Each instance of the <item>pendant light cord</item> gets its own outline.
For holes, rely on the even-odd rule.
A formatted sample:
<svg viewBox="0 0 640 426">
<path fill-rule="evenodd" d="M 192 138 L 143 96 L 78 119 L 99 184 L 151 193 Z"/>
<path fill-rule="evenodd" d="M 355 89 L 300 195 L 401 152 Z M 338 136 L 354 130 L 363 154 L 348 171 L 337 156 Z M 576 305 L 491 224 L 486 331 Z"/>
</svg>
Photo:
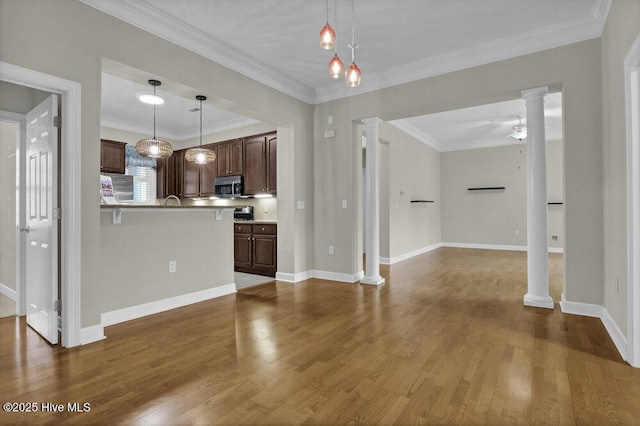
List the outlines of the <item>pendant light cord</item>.
<svg viewBox="0 0 640 426">
<path fill-rule="evenodd" d="M 337 37 L 338 31 L 338 21 L 337 12 L 338 4 L 338 0 L 335 0 L 334 12 L 335 16 L 335 21 L 334 23 L 335 27 L 336 39 L 334 47 L 334 52 L 337 56 L 338 46 L 338 35 Z"/>
<path fill-rule="evenodd" d="M 153 109 L 153 139 L 156 140 L 156 105 L 154 102 Z M 154 84 L 154 98 L 156 95 L 156 87 Z"/>
<path fill-rule="evenodd" d="M 352 0 L 352 41 L 351 45 L 352 55 L 352 63 L 355 62 L 355 47 L 356 49 L 355 42 L 355 15 L 354 0 Z"/>
<path fill-rule="evenodd" d="M 202 115 L 203 102 L 201 99 L 200 101 L 200 148 L 202 148 L 202 135 L 203 133 L 202 126 L 203 128 Z"/>
<path fill-rule="evenodd" d="M 327 0 L 326 5 L 326 20 L 327 26 L 329 23 L 329 14 L 330 4 L 330 0 Z"/>
</svg>

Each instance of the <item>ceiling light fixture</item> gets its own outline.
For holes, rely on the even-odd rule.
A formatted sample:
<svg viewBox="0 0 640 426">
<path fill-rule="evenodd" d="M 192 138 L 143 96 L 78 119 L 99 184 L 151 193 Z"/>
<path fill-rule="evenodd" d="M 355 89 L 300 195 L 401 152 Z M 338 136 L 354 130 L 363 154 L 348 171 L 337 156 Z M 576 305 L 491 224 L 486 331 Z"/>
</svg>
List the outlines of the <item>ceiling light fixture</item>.
<svg viewBox="0 0 640 426">
<path fill-rule="evenodd" d="M 327 13 L 327 17 L 325 26 L 321 30 L 319 36 L 319 41 L 320 47 L 326 50 L 330 50 L 330 49 L 334 48 L 336 41 L 336 34 L 332 27 L 329 24 L 329 14 L 330 4 L 329 0 L 327 0 L 326 5 Z"/>
<path fill-rule="evenodd" d="M 519 121 L 518 125 L 514 125 L 512 128 L 512 131 L 509 136 L 520 141 L 527 137 L 527 129 L 524 125 L 523 127 L 520 116 L 517 116 L 517 117 Z"/>
<path fill-rule="evenodd" d="M 153 104 L 153 139 L 142 139 L 136 143 L 136 150 L 139 155 L 151 158 L 166 158 L 171 157 L 173 153 L 173 149 L 170 143 L 156 138 L 156 104 Z M 160 81 L 151 78 L 148 82 L 153 88 L 154 92 L 154 96 L 156 96 L 156 88 L 161 85 Z"/>
<path fill-rule="evenodd" d="M 329 73 L 330 77 L 336 79 L 340 78 L 342 74 L 344 69 L 344 65 L 342 61 L 338 55 L 338 51 L 337 35 L 334 45 L 334 57 L 330 60 L 329 65 Z M 335 6 L 334 8 L 335 18 L 336 34 L 338 29 L 337 10 L 337 4 L 338 0 L 335 0 Z"/>
<path fill-rule="evenodd" d="M 156 95 L 150 94 L 142 94 L 138 96 L 138 99 L 142 102 L 146 104 L 156 105 L 160 105 L 164 103 L 164 99 L 161 97 Z"/>
<path fill-rule="evenodd" d="M 201 95 L 197 95 L 196 98 L 200 103 L 200 144 L 198 148 L 192 148 L 188 149 L 185 153 L 185 159 L 190 162 L 198 164 L 205 164 L 214 162 L 216 159 L 216 154 L 213 150 L 207 149 L 202 147 L 203 132 L 202 127 L 203 127 L 202 120 L 203 101 L 207 99 L 206 96 Z"/>
<path fill-rule="evenodd" d="M 352 64 L 348 68 L 345 73 L 345 77 L 346 83 L 348 87 L 359 87 L 361 80 L 361 71 L 355 62 L 355 49 L 359 46 L 355 42 L 355 23 L 354 0 L 352 0 L 352 42 L 347 46 L 351 48 L 352 58 Z"/>
</svg>

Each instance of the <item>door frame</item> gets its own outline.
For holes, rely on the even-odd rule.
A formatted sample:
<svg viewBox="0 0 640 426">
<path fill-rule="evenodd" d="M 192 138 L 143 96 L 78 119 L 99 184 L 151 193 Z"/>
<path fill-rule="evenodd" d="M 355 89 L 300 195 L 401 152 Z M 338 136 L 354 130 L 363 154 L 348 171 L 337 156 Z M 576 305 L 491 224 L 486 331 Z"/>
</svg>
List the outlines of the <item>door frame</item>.
<svg viewBox="0 0 640 426">
<path fill-rule="evenodd" d="M 625 86 L 627 165 L 627 233 L 628 237 L 627 244 L 628 281 L 627 296 L 628 303 L 627 308 L 627 339 L 628 347 L 627 360 L 633 367 L 640 367 L 640 33 L 632 45 L 624 61 Z"/>
<path fill-rule="evenodd" d="M 59 181 L 61 200 L 61 237 L 60 257 L 62 313 L 61 317 L 62 347 L 72 347 L 80 345 L 81 233 L 81 198 L 80 194 L 81 164 L 81 85 L 78 83 L 5 62 L 0 61 L 0 80 L 61 95 L 61 107 L 62 124 L 60 158 L 61 163 Z M 23 306 L 18 306 L 19 312 L 26 312 L 24 293 L 24 274 L 20 274 L 16 287 Z M 24 267 L 25 257 L 18 252 L 19 269 Z M 24 191 L 19 190 L 19 206 L 24 206 Z M 24 157 L 24 147 L 20 146 L 20 153 Z"/>
<path fill-rule="evenodd" d="M 20 261 L 24 256 L 24 251 L 26 247 L 19 228 L 22 227 L 20 212 L 24 210 L 20 203 L 21 200 L 19 190 L 17 190 L 15 202 L 16 226 L 16 244 L 15 248 L 16 260 L 16 280 L 15 284 L 16 288 L 16 311 L 18 316 L 26 315 L 26 310 L 25 293 L 20 283 L 25 271 L 24 264 Z M 26 115 L 2 110 L 0 110 L 0 121 L 5 122 L 12 123 L 17 125 L 16 140 L 16 178 L 17 188 L 22 187 L 22 183 L 20 183 L 21 173 L 20 174 L 21 157 L 23 154 L 23 143 L 26 133 Z"/>
</svg>

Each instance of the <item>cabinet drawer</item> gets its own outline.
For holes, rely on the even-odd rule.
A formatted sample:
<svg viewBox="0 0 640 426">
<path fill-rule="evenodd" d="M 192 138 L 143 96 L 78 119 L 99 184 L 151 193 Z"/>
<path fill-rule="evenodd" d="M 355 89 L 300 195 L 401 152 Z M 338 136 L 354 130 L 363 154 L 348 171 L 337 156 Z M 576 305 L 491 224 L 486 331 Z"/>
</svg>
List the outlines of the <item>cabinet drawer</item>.
<svg viewBox="0 0 640 426">
<path fill-rule="evenodd" d="M 253 234 L 275 235 L 277 234 L 277 225 L 273 224 L 253 224 Z"/>
<path fill-rule="evenodd" d="M 249 224 L 240 224 L 234 223 L 234 233 L 239 234 L 250 234 L 251 232 L 251 225 Z"/>
</svg>

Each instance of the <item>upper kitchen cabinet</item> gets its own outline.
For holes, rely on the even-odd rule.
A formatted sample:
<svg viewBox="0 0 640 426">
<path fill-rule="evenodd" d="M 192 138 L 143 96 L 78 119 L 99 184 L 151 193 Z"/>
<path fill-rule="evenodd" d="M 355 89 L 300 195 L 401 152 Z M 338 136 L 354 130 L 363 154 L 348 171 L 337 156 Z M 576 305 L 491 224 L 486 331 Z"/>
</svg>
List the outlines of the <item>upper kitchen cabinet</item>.
<svg viewBox="0 0 640 426">
<path fill-rule="evenodd" d="M 268 134 L 258 135 L 247 138 L 244 142 L 244 192 L 246 195 L 267 194 L 275 195 L 277 190 L 276 182 L 277 178 L 277 171 L 276 160 L 277 152 L 276 148 L 277 140 L 277 134 L 273 132 Z"/>
<path fill-rule="evenodd" d="M 111 140 L 101 139 L 100 162 L 100 171 L 104 173 L 114 173 L 125 174 L 125 159 L 126 143 Z"/>
<path fill-rule="evenodd" d="M 175 154 L 171 157 L 158 159 L 156 160 L 157 166 L 156 174 L 157 182 L 157 198 L 165 198 L 171 195 L 178 195 L 177 185 L 176 164 L 176 156 Z"/>
<path fill-rule="evenodd" d="M 243 175 L 243 139 L 237 139 L 231 141 L 214 144 L 217 148 L 217 177 Z"/>
<path fill-rule="evenodd" d="M 199 196 L 211 196 L 215 195 L 215 180 L 217 171 L 217 167 L 219 159 L 219 150 L 217 146 L 213 144 L 203 146 L 203 148 L 209 149 L 217 153 L 215 162 L 199 165 Z"/>
<path fill-rule="evenodd" d="M 203 165 L 187 161 L 185 157 L 185 150 L 179 150 L 174 152 L 173 157 L 158 161 L 157 178 L 157 190 L 158 198 L 165 198 L 170 195 L 175 195 L 181 198 L 188 198 L 210 196 L 215 195 L 215 181 L 217 160 L 212 163 L 202 164 Z M 216 145 L 206 145 L 205 148 L 217 151 Z"/>
</svg>

